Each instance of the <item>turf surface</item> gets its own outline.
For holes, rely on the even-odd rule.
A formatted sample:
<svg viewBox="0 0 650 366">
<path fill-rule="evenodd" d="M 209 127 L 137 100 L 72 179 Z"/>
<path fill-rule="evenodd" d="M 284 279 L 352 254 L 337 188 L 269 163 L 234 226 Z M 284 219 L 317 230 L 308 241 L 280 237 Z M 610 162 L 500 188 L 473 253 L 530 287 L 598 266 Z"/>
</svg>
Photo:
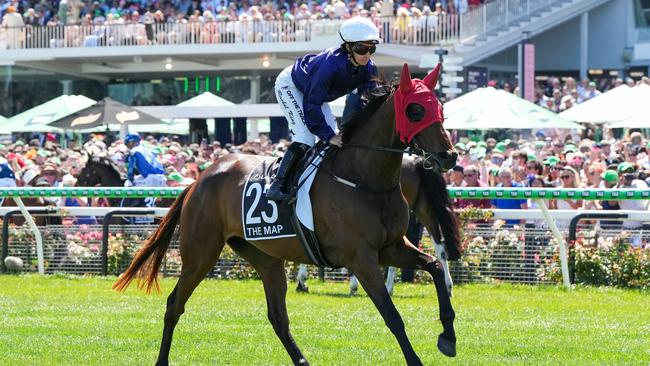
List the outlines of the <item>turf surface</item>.
<svg viewBox="0 0 650 366">
<path fill-rule="evenodd" d="M 650 294 L 636 291 L 584 288 L 568 291 L 561 288 L 499 285 L 473 285 L 457 286 L 452 300 L 457 314 L 458 357 L 449 360 L 437 351 L 435 341 L 440 330 L 435 289 L 430 285 L 398 285 L 394 300 L 403 317 L 410 339 L 425 364 L 502 365 L 650 365 Z M 176 279 L 163 280 L 163 294 L 146 295 L 132 287 L 124 294 L 115 293 L 110 287 L 115 278 L 41 277 L 35 275 L 0 276 L 0 365 L 149 365 L 154 363 L 159 346 L 166 295 L 172 290 Z M 190 300 L 176 330 L 170 361 L 174 365 L 288 365 L 290 361 L 267 320 L 262 285 L 257 281 L 227 281 L 207 280 L 201 284 Z M 397 344 L 366 295 L 347 297 L 347 284 L 323 283 L 312 279 L 309 294 L 295 294 L 291 288 L 287 297 L 293 335 L 312 365 L 403 365 L 404 361 Z"/>
</svg>

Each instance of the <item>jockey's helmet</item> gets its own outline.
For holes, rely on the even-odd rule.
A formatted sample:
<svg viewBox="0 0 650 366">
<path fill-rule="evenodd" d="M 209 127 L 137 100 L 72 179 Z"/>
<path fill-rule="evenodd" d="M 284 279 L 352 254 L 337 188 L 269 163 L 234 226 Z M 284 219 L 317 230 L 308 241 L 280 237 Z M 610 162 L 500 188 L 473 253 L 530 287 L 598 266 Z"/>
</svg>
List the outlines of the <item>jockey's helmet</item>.
<svg viewBox="0 0 650 366">
<path fill-rule="evenodd" d="M 137 143 L 141 141 L 141 136 L 137 133 L 131 133 L 126 136 L 124 140 L 125 144 L 127 144 L 131 142 Z"/>
<path fill-rule="evenodd" d="M 342 25 L 339 31 L 340 38 L 346 43 L 363 42 L 381 43 L 381 39 L 379 36 L 379 30 L 372 21 L 367 18 L 359 17 L 354 17 L 345 21 Z"/>
</svg>

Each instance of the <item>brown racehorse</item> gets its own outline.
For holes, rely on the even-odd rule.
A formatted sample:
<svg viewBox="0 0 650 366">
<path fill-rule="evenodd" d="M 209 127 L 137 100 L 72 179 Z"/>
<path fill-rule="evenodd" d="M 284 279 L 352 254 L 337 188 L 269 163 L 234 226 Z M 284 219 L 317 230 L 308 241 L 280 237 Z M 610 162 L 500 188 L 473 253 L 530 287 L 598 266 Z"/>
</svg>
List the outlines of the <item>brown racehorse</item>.
<svg viewBox="0 0 650 366">
<path fill-rule="evenodd" d="M 455 316 L 445 285 L 443 270 L 435 258 L 420 251 L 404 239 L 408 221 L 408 208 L 399 186 L 403 147 L 408 145 L 423 154 L 435 169 L 448 169 L 455 165 L 457 156 L 442 124 L 441 105 L 432 92 L 437 82 L 439 67 L 422 80 L 412 79 L 405 64 L 399 86 L 395 91 L 373 101 L 343 134 L 344 147 L 323 162 L 311 189 L 315 228 L 323 252 L 328 262 L 353 271 L 399 343 L 408 365 L 422 365 L 406 334 L 404 324 L 383 283 L 382 265 L 427 270 L 433 277 L 438 297 L 443 332 L 438 338 L 438 349 L 447 356 L 456 355 L 456 339 L 453 323 Z M 140 287 L 158 288 L 158 272 L 176 226 L 180 223 L 180 248 L 182 268 L 178 282 L 168 298 L 162 340 L 157 365 L 167 365 L 173 332 L 191 294 L 214 265 L 226 243 L 254 267 L 262 280 L 266 295 L 269 320 L 295 365 L 309 365 L 290 333 L 286 304 L 287 281 L 284 266 L 285 260 L 312 264 L 296 238 L 253 241 L 244 240 L 241 201 L 245 181 L 250 172 L 265 157 L 228 155 L 218 160 L 178 197 L 158 229 L 138 253 L 129 267 L 113 287 L 123 291 L 137 275 L 146 277 Z M 353 189 L 332 178 L 334 175 L 359 184 L 359 189 Z"/>
</svg>

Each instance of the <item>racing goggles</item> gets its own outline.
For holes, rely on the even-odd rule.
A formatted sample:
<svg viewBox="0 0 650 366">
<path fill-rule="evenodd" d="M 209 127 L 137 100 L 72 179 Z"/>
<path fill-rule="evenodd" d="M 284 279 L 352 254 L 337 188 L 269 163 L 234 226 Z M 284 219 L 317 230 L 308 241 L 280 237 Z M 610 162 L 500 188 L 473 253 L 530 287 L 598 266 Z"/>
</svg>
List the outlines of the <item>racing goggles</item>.
<svg viewBox="0 0 650 366">
<path fill-rule="evenodd" d="M 368 53 L 372 54 L 376 52 L 376 45 L 367 45 L 360 43 L 354 43 L 351 48 L 353 52 L 359 55 L 364 55 Z"/>
</svg>

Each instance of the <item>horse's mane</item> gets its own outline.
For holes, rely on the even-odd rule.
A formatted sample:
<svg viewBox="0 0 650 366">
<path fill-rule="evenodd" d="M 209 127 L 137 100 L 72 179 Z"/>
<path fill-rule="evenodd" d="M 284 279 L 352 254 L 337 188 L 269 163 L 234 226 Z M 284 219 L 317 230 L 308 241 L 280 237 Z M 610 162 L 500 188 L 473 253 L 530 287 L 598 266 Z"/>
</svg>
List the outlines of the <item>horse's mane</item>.
<svg viewBox="0 0 650 366">
<path fill-rule="evenodd" d="M 421 186 L 424 190 L 430 203 L 431 203 L 439 222 L 439 225 L 445 242 L 445 246 L 448 258 L 452 260 L 460 259 L 461 251 L 461 245 L 459 227 L 460 223 L 453 209 L 446 187 L 446 183 L 442 174 L 431 169 L 424 168 L 424 159 L 418 158 L 415 162 L 415 167 L 421 181 Z"/>
<path fill-rule="evenodd" d="M 351 117 L 342 128 L 342 139 L 344 143 L 349 141 L 349 139 L 356 129 L 371 117 L 393 92 L 395 88 L 389 85 L 383 80 L 375 80 L 379 85 L 375 88 L 366 90 L 360 95 L 361 99 L 361 108 L 354 112 Z"/>
</svg>

